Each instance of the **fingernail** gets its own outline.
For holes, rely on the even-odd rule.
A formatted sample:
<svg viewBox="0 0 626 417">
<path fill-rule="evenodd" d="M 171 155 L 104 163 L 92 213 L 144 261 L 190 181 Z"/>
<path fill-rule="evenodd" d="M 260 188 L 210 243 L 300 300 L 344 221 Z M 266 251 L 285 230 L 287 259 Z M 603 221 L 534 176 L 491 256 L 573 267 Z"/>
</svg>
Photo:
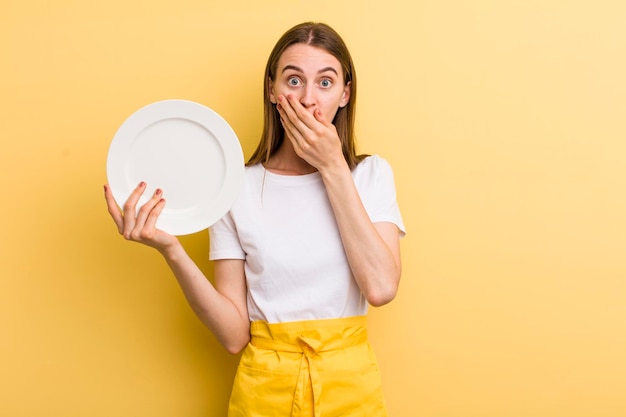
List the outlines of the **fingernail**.
<svg viewBox="0 0 626 417">
<path fill-rule="evenodd" d="M 162 189 L 158 188 L 155 191 L 155 195 L 157 195 L 157 196 L 162 194 Z"/>
<path fill-rule="evenodd" d="M 104 192 L 107 192 L 108 190 L 108 189 L 107 185 L 104 185 Z"/>
<path fill-rule="evenodd" d="M 141 181 L 139 184 L 140 187 L 143 187 L 147 184 L 143 181 Z"/>
</svg>

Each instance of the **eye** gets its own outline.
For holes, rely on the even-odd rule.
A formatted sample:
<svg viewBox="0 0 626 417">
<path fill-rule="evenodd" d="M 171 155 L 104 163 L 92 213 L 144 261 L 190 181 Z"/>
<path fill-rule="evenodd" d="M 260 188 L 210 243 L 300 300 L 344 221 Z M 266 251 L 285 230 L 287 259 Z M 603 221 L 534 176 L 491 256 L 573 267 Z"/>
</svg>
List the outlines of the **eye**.
<svg viewBox="0 0 626 417">
<path fill-rule="evenodd" d="M 332 81 L 329 79 L 322 79 L 320 82 L 320 86 L 324 88 L 328 88 L 332 86 Z"/>
<path fill-rule="evenodd" d="M 295 77 L 292 77 L 288 78 L 287 82 L 289 86 L 299 86 L 301 83 L 299 78 Z"/>
</svg>

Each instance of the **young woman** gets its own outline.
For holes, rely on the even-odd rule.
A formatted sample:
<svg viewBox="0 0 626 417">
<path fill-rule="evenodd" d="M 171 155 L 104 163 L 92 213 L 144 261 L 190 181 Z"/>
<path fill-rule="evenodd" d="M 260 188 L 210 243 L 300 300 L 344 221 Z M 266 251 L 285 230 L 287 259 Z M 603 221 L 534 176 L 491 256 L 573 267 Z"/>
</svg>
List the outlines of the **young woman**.
<svg viewBox="0 0 626 417">
<path fill-rule="evenodd" d="M 162 254 L 175 275 L 192 309 L 231 354 L 244 350 L 236 376 L 229 406 L 229 417 L 306 416 L 386 416 L 377 364 L 367 340 L 366 319 L 368 304 L 379 306 L 390 302 L 397 293 L 401 272 L 399 241 L 405 230 L 397 204 L 392 169 L 382 157 L 356 155 L 354 140 L 356 80 L 352 59 L 343 41 L 335 31 L 325 24 L 303 23 L 287 31 L 276 44 L 266 66 L 264 96 L 264 130 L 258 147 L 247 164 L 243 189 L 230 212 L 210 229 L 210 258 L 214 260 L 215 286 L 211 285 L 175 237 L 155 228 L 156 220 L 166 203 L 159 189 L 139 210 L 135 207 L 147 185 L 139 184 L 121 210 L 105 185 L 106 204 L 122 236 L 154 247 Z"/>
</svg>

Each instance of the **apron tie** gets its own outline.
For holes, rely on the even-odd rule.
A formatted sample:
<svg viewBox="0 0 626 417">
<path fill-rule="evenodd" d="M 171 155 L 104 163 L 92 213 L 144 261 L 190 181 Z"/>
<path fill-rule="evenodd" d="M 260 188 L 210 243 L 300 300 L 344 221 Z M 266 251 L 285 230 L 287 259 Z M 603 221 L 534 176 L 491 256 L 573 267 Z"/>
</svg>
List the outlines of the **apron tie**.
<svg viewBox="0 0 626 417">
<path fill-rule="evenodd" d="M 321 384 L 319 380 L 319 376 L 313 360 L 317 353 L 322 348 L 322 344 L 320 341 L 300 335 L 298 341 L 301 347 L 303 353 L 300 366 L 300 370 L 295 392 L 295 397 L 300 401 L 294 401 L 291 415 L 294 417 L 300 417 L 305 397 L 305 389 L 308 378 L 311 385 L 314 411 L 314 416 L 319 417 L 321 414 L 320 400 L 322 388 Z"/>
<path fill-rule="evenodd" d="M 297 344 L 293 344 L 253 335 L 250 343 L 258 348 L 282 352 L 298 353 L 302 354 L 297 384 L 295 389 L 294 400 L 292 407 L 291 417 L 300 417 L 304 406 L 307 382 L 310 383 L 312 392 L 314 412 L 314 417 L 321 417 L 321 407 L 320 403 L 322 391 L 322 383 L 320 379 L 318 371 L 315 365 L 315 359 L 318 353 L 350 347 L 367 341 L 367 334 L 363 332 L 352 337 L 344 339 L 335 339 L 325 344 L 318 340 L 313 338 L 300 335 L 297 338 Z"/>
</svg>

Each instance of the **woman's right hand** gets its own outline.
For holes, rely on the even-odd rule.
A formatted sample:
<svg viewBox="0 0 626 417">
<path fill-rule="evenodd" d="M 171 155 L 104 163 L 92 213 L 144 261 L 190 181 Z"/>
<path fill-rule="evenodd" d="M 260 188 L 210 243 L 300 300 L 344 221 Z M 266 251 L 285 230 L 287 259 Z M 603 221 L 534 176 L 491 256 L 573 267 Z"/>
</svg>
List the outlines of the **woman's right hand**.
<svg viewBox="0 0 626 417">
<path fill-rule="evenodd" d="M 145 191 L 146 187 L 146 183 L 142 181 L 133 191 L 121 210 L 114 199 L 109 185 L 104 185 L 105 197 L 109 213 L 113 219 L 117 227 L 119 232 L 125 239 L 141 243 L 155 248 L 161 252 L 163 252 L 179 243 L 178 239 L 174 236 L 156 228 L 156 222 L 166 203 L 165 199 L 162 196 L 162 189 L 157 189 L 151 198 L 142 206 L 137 210 L 137 204 L 140 198 Z"/>
</svg>

